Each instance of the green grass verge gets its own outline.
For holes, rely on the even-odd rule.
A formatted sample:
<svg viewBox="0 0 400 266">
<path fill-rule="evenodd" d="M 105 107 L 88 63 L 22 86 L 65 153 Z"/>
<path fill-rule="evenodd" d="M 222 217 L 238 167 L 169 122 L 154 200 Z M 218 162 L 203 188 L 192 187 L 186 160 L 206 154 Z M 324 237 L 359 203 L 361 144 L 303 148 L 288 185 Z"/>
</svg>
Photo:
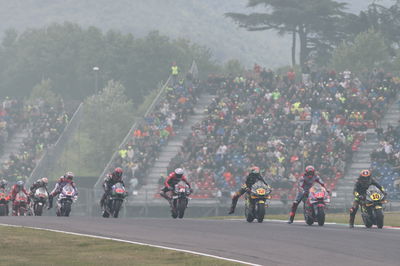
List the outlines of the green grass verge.
<svg viewBox="0 0 400 266">
<path fill-rule="evenodd" d="M 326 222 L 331 222 L 347 224 L 349 220 L 349 213 L 329 213 L 329 211 L 326 215 Z M 400 212 L 385 212 L 384 224 L 387 226 L 400 226 Z M 278 215 L 269 214 L 267 213 L 265 217 L 266 219 L 287 220 L 289 215 L 278 214 Z M 245 216 L 219 216 L 215 217 L 207 217 L 207 219 L 241 219 L 245 220 Z M 300 220 L 304 221 L 304 218 L 300 209 L 296 216 L 296 220 Z M 362 224 L 361 216 L 358 211 L 356 218 L 355 224 Z"/>
<path fill-rule="evenodd" d="M 105 240 L 86 237 L 26 228 L 19 228 L 0 226 L 0 234 L 1 238 L 0 245 L 1 254 L 0 259 L 0 265 L 74 265 L 183 265 L 242 265 L 240 264 L 181 252 L 125 243 L 109 240 Z"/>
</svg>

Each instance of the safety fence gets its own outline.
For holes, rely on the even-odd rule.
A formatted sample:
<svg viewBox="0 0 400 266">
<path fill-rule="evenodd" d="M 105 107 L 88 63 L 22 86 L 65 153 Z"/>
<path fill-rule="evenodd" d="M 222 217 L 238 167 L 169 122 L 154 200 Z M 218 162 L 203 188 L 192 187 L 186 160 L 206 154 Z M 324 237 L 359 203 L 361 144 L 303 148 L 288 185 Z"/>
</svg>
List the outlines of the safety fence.
<svg viewBox="0 0 400 266">
<path fill-rule="evenodd" d="M 62 133 L 59 137 L 56 143 L 48 147 L 43 154 L 39 160 L 36 166 L 29 177 L 26 183 L 29 185 L 33 183 L 37 179 L 42 177 L 47 176 L 51 173 L 56 166 L 58 160 L 64 150 L 67 143 L 74 134 L 73 134 L 78 127 L 81 120 L 83 116 L 84 110 L 84 106 L 82 102 L 80 104 Z"/>
<path fill-rule="evenodd" d="M 113 163 L 116 159 L 118 155 L 118 151 L 124 147 L 133 135 L 133 133 L 144 119 L 148 115 L 155 110 L 154 109 L 157 105 L 159 103 L 163 100 L 168 87 L 172 85 L 173 79 L 170 75 L 166 82 L 162 85 L 153 101 L 147 109 L 144 116 L 136 120 L 123 140 L 119 146 L 114 152 L 110 160 L 107 164 L 94 186 L 95 189 L 99 189 L 101 187 L 101 183 L 105 176 L 113 167 Z M 187 73 L 192 73 L 192 76 L 196 78 L 198 74 L 198 69 L 195 61 L 193 61 L 191 66 Z M 96 194 L 96 198 L 99 198 L 101 196 Z"/>
</svg>

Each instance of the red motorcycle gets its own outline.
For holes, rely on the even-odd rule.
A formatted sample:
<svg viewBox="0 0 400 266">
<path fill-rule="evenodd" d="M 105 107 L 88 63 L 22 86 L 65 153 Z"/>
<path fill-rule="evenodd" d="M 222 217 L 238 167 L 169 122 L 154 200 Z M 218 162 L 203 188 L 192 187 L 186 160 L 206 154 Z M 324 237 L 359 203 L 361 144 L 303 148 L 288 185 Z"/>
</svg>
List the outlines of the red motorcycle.
<svg viewBox="0 0 400 266">
<path fill-rule="evenodd" d="M 13 204 L 13 216 L 26 216 L 27 214 L 28 201 L 28 197 L 24 192 L 20 191 L 16 196 L 14 201 Z"/>
<path fill-rule="evenodd" d="M 305 220 L 308 225 L 312 225 L 312 224 L 317 221 L 319 226 L 323 226 L 325 222 L 325 215 L 326 205 L 330 202 L 330 198 L 328 193 L 327 193 L 326 189 L 319 185 L 314 185 L 309 192 L 308 197 L 304 203 L 304 216 Z"/>
<path fill-rule="evenodd" d="M 6 190 L 2 188 L 1 190 L 0 188 L 0 216 L 8 216 L 8 204 L 10 200 L 10 196 L 6 193 Z"/>
</svg>

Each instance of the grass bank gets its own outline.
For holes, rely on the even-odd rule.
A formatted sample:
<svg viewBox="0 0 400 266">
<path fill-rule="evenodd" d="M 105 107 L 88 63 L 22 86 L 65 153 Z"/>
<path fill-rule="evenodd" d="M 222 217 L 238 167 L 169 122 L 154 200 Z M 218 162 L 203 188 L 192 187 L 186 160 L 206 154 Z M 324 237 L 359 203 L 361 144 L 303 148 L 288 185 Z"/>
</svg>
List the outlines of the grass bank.
<svg viewBox="0 0 400 266">
<path fill-rule="evenodd" d="M 349 220 L 349 213 L 331 213 L 327 212 L 326 217 L 326 222 L 330 222 L 341 223 L 347 224 Z M 387 226 L 400 226 L 400 212 L 385 212 L 384 224 Z M 267 219 L 288 220 L 288 215 L 284 215 L 280 214 L 276 215 L 270 215 L 267 213 L 265 217 Z M 241 219 L 245 220 L 245 216 L 220 216 L 216 217 L 208 217 L 208 219 Z M 302 210 L 297 211 L 296 220 L 300 220 L 305 221 L 302 214 Z M 358 211 L 355 222 L 355 224 L 362 224 L 361 216 L 359 211 Z"/>
<path fill-rule="evenodd" d="M 80 265 L 84 266 L 89 265 L 242 265 L 226 261 L 181 252 L 125 243 L 109 240 L 96 239 L 88 237 L 77 236 L 60 233 L 24 228 L 19 228 L 0 226 L 0 235 L 1 265 L 28 265 L 33 266 L 38 265 Z"/>
</svg>

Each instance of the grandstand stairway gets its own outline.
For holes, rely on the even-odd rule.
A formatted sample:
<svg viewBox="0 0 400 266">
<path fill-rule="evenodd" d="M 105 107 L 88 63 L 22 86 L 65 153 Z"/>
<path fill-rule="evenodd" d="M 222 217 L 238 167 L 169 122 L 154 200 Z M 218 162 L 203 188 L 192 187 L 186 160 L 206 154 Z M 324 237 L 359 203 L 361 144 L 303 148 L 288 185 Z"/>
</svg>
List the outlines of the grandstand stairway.
<svg viewBox="0 0 400 266">
<path fill-rule="evenodd" d="M 22 146 L 24 141 L 29 135 L 29 133 L 30 129 L 24 128 L 18 131 L 6 142 L 3 153 L 0 158 L 0 164 L 3 165 L 8 159 L 9 161 L 9 156 L 13 154 L 17 155 L 19 151 Z"/>
<path fill-rule="evenodd" d="M 188 117 L 184 126 L 182 129 L 176 132 L 176 135 L 169 140 L 167 145 L 163 147 L 160 153 L 158 158 L 155 162 L 147 177 L 147 184 L 143 186 L 135 197 L 134 201 L 144 201 L 151 200 L 158 191 L 159 187 L 158 182 L 161 176 L 161 175 L 166 176 L 168 166 L 172 158 L 177 155 L 180 150 L 184 140 L 186 139 L 191 132 L 192 126 L 201 121 L 206 116 L 205 109 L 212 101 L 215 96 L 211 95 L 207 93 L 200 96 L 198 101 L 194 109 L 194 113 Z"/>
<path fill-rule="evenodd" d="M 332 206 L 338 207 L 349 208 L 351 205 L 354 198 L 352 193 L 355 181 L 359 174 L 361 170 L 365 169 L 369 169 L 371 165 L 371 161 L 370 156 L 373 150 L 377 148 L 379 143 L 377 135 L 374 129 L 368 129 L 367 132 L 365 141 L 361 145 L 359 149 L 354 153 L 353 158 L 353 163 L 349 166 L 347 171 L 343 179 L 339 180 L 338 184 L 335 190 L 336 192 L 336 197 L 332 201 Z M 389 124 L 395 126 L 400 117 L 400 93 L 396 98 L 387 111 L 381 122 L 381 126 L 385 132 Z"/>
</svg>

